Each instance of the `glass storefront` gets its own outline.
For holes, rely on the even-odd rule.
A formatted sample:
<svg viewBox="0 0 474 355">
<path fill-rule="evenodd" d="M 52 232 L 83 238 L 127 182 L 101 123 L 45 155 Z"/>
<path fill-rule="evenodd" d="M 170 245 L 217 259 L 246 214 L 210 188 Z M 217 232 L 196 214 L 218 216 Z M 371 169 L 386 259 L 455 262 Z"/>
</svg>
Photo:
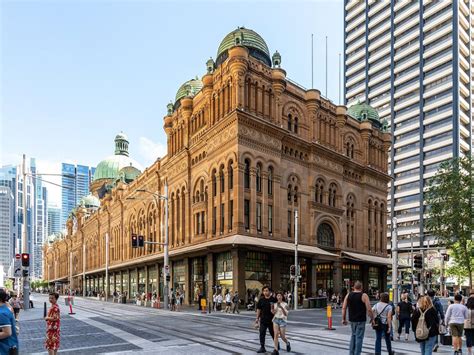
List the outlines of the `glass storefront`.
<svg viewBox="0 0 474 355">
<path fill-rule="evenodd" d="M 98 291 L 100 292 L 104 290 L 103 285 L 103 279 L 104 278 L 100 277 L 98 279 Z"/>
<path fill-rule="evenodd" d="M 290 269 L 291 265 L 294 265 L 294 256 L 285 255 L 279 258 L 280 262 L 280 290 L 285 291 L 293 291 L 293 287 L 294 283 L 290 278 Z M 300 297 L 307 294 L 307 270 L 306 259 L 300 258 L 298 262 L 300 267 L 300 273 L 301 279 L 299 283 L 299 288 L 298 290 Z"/>
<path fill-rule="evenodd" d="M 150 266 L 148 270 L 148 292 L 152 294 L 153 296 L 153 293 L 157 292 L 157 284 L 158 280 L 157 279 L 158 275 L 157 268 L 156 266 Z"/>
<path fill-rule="evenodd" d="M 207 258 L 203 257 L 198 257 L 200 258 L 195 258 L 191 260 L 191 286 L 192 294 L 190 300 L 193 303 L 197 303 L 199 300 L 199 295 L 207 295 Z"/>
<path fill-rule="evenodd" d="M 146 272 L 145 268 L 141 268 L 139 269 L 138 270 L 138 292 L 141 296 L 144 292 L 145 294 L 146 276 Z"/>
<path fill-rule="evenodd" d="M 332 294 L 334 286 L 333 273 L 333 265 L 329 263 L 323 264 L 316 264 L 316 290 L 326 291 L 328 295 Z"/>
<path fill-rule="evenodd" d="M 130 297 L 129 280 L 129 274 L 127 270 L 126 270 L 122 272 L 122 293 L 127 296 L 128 299 Z"/>
<path fill-rule="evenodd" d="M 122 293 L 121 284 L 121 273 L 116 273 L 115 276 L 115 286 L 114 290 L 118 292 Z"/>
<path fill-rule="evenodd" d="M 376 291 L 379 290 L 380 292 L 380 269 L 377 267 L 369 267 L 368 270 L 368 281 L 369 285 L 368 286 L 368 290 L 369 296 L 375 296 Z"/>
<path fill-rule="evenodd" d="M 246 290 L 256 290 L 261 291 L 262 287 L 266 285 L 271 287 L 271 261 L 270 254 L 259 252 L 251 251 L 246 252 L 245 269 L 245 284 Z"/>
<path fill-rule="evenodd" d="M 131 297 L 135 298 L 137 294 L 137 274 L 136 270 L 131 270 L 130 273 L 130 297 L 133 298 Z"/>
<path fill-rule="evenodd" d="M 343 283 L 344 287 L 350 290 L 356 281 L 362 281 L 361 266 L 356 264 L 352 264 L 344 263 L 342 266 L 343 269 L 342 272 Z"/>
<path fill-rule="evenodd" d="M 173 290 L 175 291 L 177 290 L 181 293 L 186 291 L 185 288 L 185 265 L 183 261 L 181 260 L 182 261 L 173 262 L 172 268 L 173 274 Z"/>
<path fill-rule="evenodd" d="M 227 252 L 216 254 L 215 263 L 215 283 L 217 291 L 225 294 L 225 290 L 233 291 L 233 265 L 231 251 Z"/>
</svg>

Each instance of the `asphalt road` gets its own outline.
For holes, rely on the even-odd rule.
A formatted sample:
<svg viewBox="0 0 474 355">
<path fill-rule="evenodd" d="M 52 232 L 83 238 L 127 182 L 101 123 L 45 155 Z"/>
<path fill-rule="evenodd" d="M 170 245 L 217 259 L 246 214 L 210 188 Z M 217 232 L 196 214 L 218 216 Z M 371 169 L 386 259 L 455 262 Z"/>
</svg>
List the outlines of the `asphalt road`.
<svg viewBox="0 0 474 355">
<path fill-rule="evenodd" d="M 61 296 L 61 343 L 60 354 L 96 354 L 100 353 L 139 354 L 254 354 L 259 347 L 258 331 L 252 328 L 255 317 L 254 312 L 244 312 L 239 315 L 219 313 L 201 314 L 197 310 L 188 308 L 180 312 L 173 312 L 136 306 L 102 302 L 94 299 L 75 298 L 74 315 L 68 315 L 69 310 Z M 348 354 L 350 328 L 341 324 L 341 310 L 334 310 L 334 326 L 336 330 L 326 330 L 327 323 L 326 310 L 293 310 L 289 316 L 288 336 L 292 344 L 293 354 Z M 45 353 L 43 345 L 45 329 L 45 323 L 42 317 L 42 303 L 47 300 L 45 296 L 35 295 L 36 308 L 22 313 L 20 317 L 20 353 L 25 354 Z M 394 342 L 394 348 L 397 354 L 419 354 L 419 346 L 413 339 L 408 342 Z M 374 331 L 367 325 L 363 351 L 365 355 L 374 353 Z M 271 339 L 267 336 L 266 348 L 270 354 L 272 350 Z M 451 353 L 448 347 L 443 347 L 442 353 Z"/>
</svg>

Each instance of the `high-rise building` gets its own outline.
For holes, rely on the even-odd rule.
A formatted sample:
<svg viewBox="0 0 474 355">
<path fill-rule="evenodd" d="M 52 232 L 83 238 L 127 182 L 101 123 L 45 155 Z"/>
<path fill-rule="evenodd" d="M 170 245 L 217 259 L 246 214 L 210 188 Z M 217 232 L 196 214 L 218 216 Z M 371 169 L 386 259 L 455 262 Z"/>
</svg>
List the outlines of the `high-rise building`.
<svg viewBox="0 0 474 355">
<path fill-rule="evenodd" d="M 389 186 L 388 208 L 390 219 L 397 217 L 399 246 L 408 247 L 412 238 L 415 246 L 431 242 L 424 229 L 425 208 L 424 203 L 424 192 L 431 176 L 435 175 L 442 162 L 450 158 L 469 155 L 472 148 L 471 122 L 473 115 L 473 48 L 472 43 L 474 4 L 466 0 L 436 1 L 377 1 L 373 0 L 357 1 L 345 1 L 344 13 L 345 39 L 344 63 L 345 79 L 345 102 L 349 106 L 357 102 L 363 102 L 375 108 L 382 119 L 386 119 L 392 134 L 392 143 L 389 159 L 388 172 L 393 178 Z"/>
<path fill-rule="evenodd" d="M 18 236 L 21 230 L 18 226 L 17 201 L 16 194 L 17 196 L 17 167 L 13 165 L 7 165 L 0 168 L 0 186 L 7 187 L 9 188 L 13 196 L 13 210 L 10 216 L 12 220 L 12 231 L 10 244 L 11 244 L 12 251 L 14 254 Z M 9 269 L 6 266 L 5 269 Z"/>
<path fill-rule="evenodd" d="M 13 258 L 13 249 L 14 233 L 15 233 L 13 224 L 15 212 L 14 201 L 14 195 L 10 187 L 4 186 L 0 186 L 0 265 L 2 265 L 4 270 L 8 270 Z"/>
<path fill-rule="evenodd" d="M 82 165 L 75 165 L 66 163 L 62 163 L 62 200 L 61 223 L 61 229 L 64 229 L 66 221 L 72 209 L 76 207 L 80 202 L 81 198 L 89 194 L 89 187 L 96 168 Z"/>
<path fill-rule="evenodd" d="M 47 209 L 48 213 L 47 234 L 49 236 L 55 233 L 57 233 L 61 231 L 61 209 L 57 207 L 50 206 L 49 205 Z"/>
</svg>

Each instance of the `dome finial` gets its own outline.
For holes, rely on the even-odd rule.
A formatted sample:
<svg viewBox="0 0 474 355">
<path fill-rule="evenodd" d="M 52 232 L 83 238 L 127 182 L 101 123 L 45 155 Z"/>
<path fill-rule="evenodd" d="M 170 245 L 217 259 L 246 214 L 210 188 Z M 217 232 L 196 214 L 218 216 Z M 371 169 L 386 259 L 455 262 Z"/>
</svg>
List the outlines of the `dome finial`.
<svg viewBox="0 0 474 355">
<path fill-rule="evenodd" d="M 212 58 L 211 56 L 210 59 L 206 61 L 207 73 L 209 74 L 213 73 L 215 64 L 213 59 Z"/>
<path fill-rule="evenodd" d="M 170 116 L 173 114 L 173 106 L 174 106 L 172 102 L 170 101 L 167 105 L 167 115 Z"/>
<path fill-rule="evenodd" d="M 281 64 L 281 54 L 276 50 L 272 57 L 272 59 L 273 67 L 280 68 Z"/>
<path fill-rule="evenodd" d="M 115 155 L 122 155 L 129 156 L 128 150 L 128 146 L 129 142 L 126 135 L 121 131 L 115 138 Z"/>
</svg>

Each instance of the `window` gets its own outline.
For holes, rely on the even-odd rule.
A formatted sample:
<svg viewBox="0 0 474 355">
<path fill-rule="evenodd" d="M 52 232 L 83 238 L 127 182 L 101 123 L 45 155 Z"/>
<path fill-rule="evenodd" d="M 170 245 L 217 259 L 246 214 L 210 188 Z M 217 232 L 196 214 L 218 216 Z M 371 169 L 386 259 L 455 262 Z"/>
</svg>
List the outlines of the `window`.
<svg viewBox="0 0 474 355">
<path fill-rule="evenodd" d="M 331 183 L 329 187 L 329 206 L 334 207 L 336 207 L 336 200 L 337 188 L 335 184 L 333 183 Z"/>
<path fill-rule="evenodd" d="M 354 143 L 350 140 L 346 142 L 346 156 L 350 158 L 354 158 Z"/>
<path fill-rule="evenodd" d="M 290 209 L 288 212 L 288 238 L 291 238 L 292 224 L 292 212 Z"/>
<path fill-rule="evenodd" d="M 257 221 L 256 219 L 257 225 L 257 231 L 260 232 L 262 231 L 262 223 L 261 216 L 262 218 L 261 211 L 262 205 L 259 201 L 256 206 L 256 215 Z"/>
<path fill-rule="evenodd" d="M 274 206 L 270 205 L 268 207 L 268 230 L 270 234 L 273 232 L 273 207 Z"/>
<path fill-rule="evenodd" d="M 292 200 L 292 185 L 290 185 L 292 184 L 288 185 L 287 194 L 287 198 L 288 202 L 291 202 Z"/>
<path fill-rule="evenodd" d="M 327 223 L 321 223 L 318 228 L 317 233 L 317 241 L 319 246 L 333 247 L 335 246 L 335 242 L 334 233 L 332 227 Z"/>
<path fill-rule="evenodd" d="M 200 213 L 197 213 L 196 216 L 196 234 L 200 234 L 201 229 L 200 222 Z"/>
<path fill-rule="evenodd" d="M 221 204 L 220 213 L 220 233 L 222 234 L 224 231 L 224 224 L 225 208 L 225 204 L 223 203 Z"/>
<path fill-rule="evenodd" d="M 268 191 L 268 195 L 273 195 L 273 168 L 271 167 L 269 167 L 268 172 L 268 185 L 267 187 Z"/>
<path fill-rule="evenodd" d="M 296 116 L 294 119 L 294 133 L 297 134 L 298 132 L 298 119 Z"/>
<path fill-rule="evenodd" d="M 228 171 L 228 187 L 231 191 L 233 188 L 233 163 L 232 160 L 229 164 Z"/>
<path fill-rule="evenodd" d="M 216 172 L 217 171 L 213 170 L 212 177 L 212 193 L 214 197 L 216 196 L 217 192 L 217 183 Z"/>
<path fill-rule="evenodd" d="M 298 201 L 298 188 L 299 187 L 295 186 L 294 191 L 294 197 L 293 195 L 294 199 L 294 202 L 297 203 Z"/>
<path fill-rule="evenodd" d="M 244 201 L 244 219 L 245 229 L 248 230 L 250 229 L 250 200 L 246 199 Z"/>
<path fill-rule="evenodd" d="M 230 200 L 229 203 L 229 230 L 232 230 L 233 222 L 233 200 Z"/>
<path fill-rule="evenodd" d="M 256 174 L 256 188 L 257 192 L 262 192 L 262 179 L 261 175 L 262 169 L 262 165 L 259 163 L 257 163 Z"/>
<path fill-rule="evenodd" d="M 216 208 L 214 205 L 213 209 L 212 222 L 212 234 L 215 234 L 216 232 Z"/>
<path fill-rule="evenodd" d="M 292 117 L 290 113 L 288 116 L 287 126 L 289 131 L 293 130 L 292 129 Z"/>
<path fill-rule="evenodd" d="M 250 161 L 247 159 L 245 159 L 245 163 L 244 180 L 244 188 L 250 188 Z"/>
<path fill-rule="evenodd" d="M 201 233 L 204 234 L 205 232 L 205 213 L 203 212 L 201 212 Z"/>
<path fill-rule="evenodd" d="M 225 185 L 224 180 L 225 180 L 224 171 L 224 166 L 221 166 L 220 171 L 220 192 L 223 193 L 224 193 L 224 189 Z"/>
<path fill-rule="evenodd" d="M 323 204 L 324 181 L 320 179 L 318 179 L 316 183 L 315 192 L 315 201 Z"/>
<path fill-rule="evenodd" d="M 347 247 L 352 248 L 354 248 L 355 242 L 355 208 L 354 210 L 355 200 L 352 194 L 347 197 L 346 204 L 346 229 L 347 227 L 346 235 L 346 239 Z"/>
</svg>

